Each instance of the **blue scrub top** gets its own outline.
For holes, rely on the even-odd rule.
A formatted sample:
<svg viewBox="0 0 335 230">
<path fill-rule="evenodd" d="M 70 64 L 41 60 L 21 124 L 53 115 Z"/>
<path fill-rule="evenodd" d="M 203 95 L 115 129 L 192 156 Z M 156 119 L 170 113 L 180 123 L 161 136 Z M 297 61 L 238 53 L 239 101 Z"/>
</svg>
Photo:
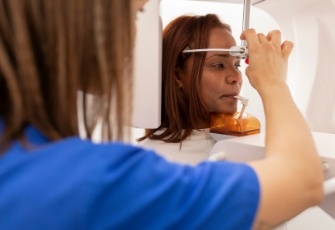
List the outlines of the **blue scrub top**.
<svg viewBox="0 0 335 230">
<path fill-rule="evenodd" d="M 221 229 L 237 230 L 251 229 L 257 210 L 260 194 L 260 187 L 256 174 L 250 166 L 244 164 L 225 162 L 204 162 L 195 167 L 170 163 L 154 153 L 134 146 L 118 143 L 95 144 L 89 141 L 74 137 L 55 142 L 49 142 L 39 131 L 32 127 L 28 127 L 25 133 L 30 146 L 17 142 L 13 142 L 11 148 L 0 157 L 0 230 L 15 230 L 22 229 L 27 230 L 108 229 L 151 229 L 155 230 L 166 229 Z"/>
</svg>

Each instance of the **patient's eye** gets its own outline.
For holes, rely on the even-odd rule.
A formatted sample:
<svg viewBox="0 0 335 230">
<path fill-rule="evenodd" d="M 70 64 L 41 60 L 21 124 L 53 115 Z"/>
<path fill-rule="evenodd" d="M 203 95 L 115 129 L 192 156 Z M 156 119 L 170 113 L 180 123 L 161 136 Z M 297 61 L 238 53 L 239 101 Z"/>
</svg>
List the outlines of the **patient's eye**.
<svg viewBox="0 0 335 230">
<path fill-rule="evenodd" d="M 213 65 L 212 63 L 210 67 L 214 69 L 223 69 L 225 67 L 223 63 L 213 63 Z"/>
</svg>

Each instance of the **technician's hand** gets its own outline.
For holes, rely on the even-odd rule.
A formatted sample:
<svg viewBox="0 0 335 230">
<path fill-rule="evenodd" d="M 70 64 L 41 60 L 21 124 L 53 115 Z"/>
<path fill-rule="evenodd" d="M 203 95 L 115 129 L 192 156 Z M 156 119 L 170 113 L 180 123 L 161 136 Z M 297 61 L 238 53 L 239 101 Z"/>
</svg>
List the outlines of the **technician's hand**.
<svg viewBox="0 0 335 230">
<path fill-rule="evenodd" d="M 246 69 L 246 73 L 252 86 L 257 90 L 262 99 L 266 123 L 265 128 L 265 158 L 257 161 L 248 162 L 253 168 L 257 174 L 260 186 L 261 194 L 258 211 L 254 223 L 254 229 L 273 229 L 273 227 L 290 219 L 308 208 L 318 204 L 322 201 L 323 193 L 323 174 L 322 169 L 315 145 L 309 128 L 303 116 L 294 102 L 288 86 L 285 81 L 289 56 L 293 48 L 293 43 L 288 41 L 281 42 L 281 34 L 279 30 L 272 31 L 266 36 L 263 34 L 256 34 L 254 29 L 245 30 L 240 37 L 248 42 L 249 65 Z"/>
<path fill-rule="evenodd" d="M 293 48 L 293 43 L 289 41 L 285 41 L 281 44 L 281 32 L 278 30 L 270 31 L 266 37 L 263 33 L 256 34 L 255 29 L 249 29 L 244 31 L 241 35 L 241 39 L 246 40 L 248 44 L 249 65 L 246 69 L 246 74 L 252 86 L 261 94 L 263 90 L 268 89 L 273 85 L 285 83 L 286 76 L 287 72 L 287 65 L 289 56 Z"/>
</svg>

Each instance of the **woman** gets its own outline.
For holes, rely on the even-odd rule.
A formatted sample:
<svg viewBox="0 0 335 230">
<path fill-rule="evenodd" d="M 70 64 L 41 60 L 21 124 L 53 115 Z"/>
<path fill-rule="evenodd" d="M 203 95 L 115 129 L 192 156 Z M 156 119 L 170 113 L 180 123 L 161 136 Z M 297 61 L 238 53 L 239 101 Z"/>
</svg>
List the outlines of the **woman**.
<svg viewBox="0 0 335 230">
<path fill-rule="evenodd" d="M 268 123 L 265 159 L 245 164 L 227 162 L 205 163 L 196 167 L 169 163 L 153 152 L 120 142 L 123 125 L 131 104 L 127 99 L 132 81 L 132 54 L 134 38 L 134 20 L 136 12 L 142 7 L 144 0 L 0 0 L 0 150 L 0 229 L 228 229 L 255 229 L 274 226 L 313 205 L 320 203 L 322 199 L 322 170 L 309 130 L 294 103 L 284 80 L 288 57 L 292 49 L 291 42 L 281 42 L 279 31 L 269 33 L 268 38 L 251 30 L 244 31 L 242 38 L 247 40 L 250 48 L 248 75 L 252 84 L 258 91 L 263 99 Z M 97 121 L 105 126 L 106 142 L 98 144 L 89 139 Z M 84 114 L 86 140 L 79 137 L 80 114 L 77 109 L 78 98 Z M 79 90 L 83 97 L 76 97 Z M 281 119 L 285 119 L 284 123 L 277 123 Z"/>
<path fill-rule="evenodd" d="M 229 52 L 205 52 L 183 53 L 183 51 L 191 49 L 214 48 L 228 49 L 237 45 L 232 35 L 230 26 L 224 23 L 214 14 L 209 14 L 204 16 L 181 16 L 168 23 L 163 32 L 163 41 L 162 90 L 163 91 L 161 125 L 156 129 L 146 130 L 145 136 L 139 139 L 140 145 L 154 149 L 167 159 L 183 163 L 196 164 L 208 158 L 211 149 L 216 141 L 209 135 L 210 117 L 212 113 L 231 115 L 237 111 L 237 100 L 234 96 L 238 95 L 241 89 L 242 77 L 239 70 L 241 57 L 229 56 Z"/>
</svg>

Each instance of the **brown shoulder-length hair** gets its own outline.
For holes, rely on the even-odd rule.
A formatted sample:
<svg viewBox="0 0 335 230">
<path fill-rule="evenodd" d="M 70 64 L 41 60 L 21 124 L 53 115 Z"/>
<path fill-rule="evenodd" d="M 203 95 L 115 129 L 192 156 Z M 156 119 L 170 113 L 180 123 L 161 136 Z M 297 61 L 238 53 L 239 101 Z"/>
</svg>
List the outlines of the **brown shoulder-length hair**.
<svg viewBox="0 0 335 230">
<path fill-rule="evenodd" d="M 166 142 L 175 143 L 181 142 L 189 136 L 199 120 L 207 119 L 208 115 L 200 93 L 200 85 L 206 53 L 202 52 L 186 55 L 181 52 L 187 48 L 195 49 L 207 48 L 208 44 L 210 31 L 215 28 L 222 28 L 231 32 L 230 26 L 222 22 L 217 15 L 213 14 L 201 15 L 203 16 L 188 15 L 184 15 L 177 18 L 170 22 L 163 30 L 163 52 L 162 75 L 162 97 L 161 120 L 161 125 L 156 129 L 147 129 L 145 135 L 137 140 L 141 141 L 147 138 L 155 140 L 162 140 Z M 190 85 L 190 97 L 187 97 L 185 93 L 176 86 L 176 72 L 178 68 L 183 69 L 187 60 L 189 60 L 190 55 L 194 55 L 193 62 Z M 162 129 L 165 131 L 159 133 L 155 132 Z"/>
<path fill-rule="evenodd" d="M 98 121 L 102 128 L 102 133 L 106 140 L 121 139 L 125 136 L 122 124 L 127 124 L 131 113 L 131 94 L 132 90 L 133 34 L 134 21 L 132 0 L 115 1 L 111 0 L 0 0 L 0 121 L 2 125 L 0 144 L 1 149 L 13 140 L 23 138 L 23 131 L 27 125 L 33 125 L 51 140 L 57 140 L 68 136 L 79 135 L 79 129 L 78 120 L 83 120 L 84 136 L 90 139 Z"/>
</svg>

